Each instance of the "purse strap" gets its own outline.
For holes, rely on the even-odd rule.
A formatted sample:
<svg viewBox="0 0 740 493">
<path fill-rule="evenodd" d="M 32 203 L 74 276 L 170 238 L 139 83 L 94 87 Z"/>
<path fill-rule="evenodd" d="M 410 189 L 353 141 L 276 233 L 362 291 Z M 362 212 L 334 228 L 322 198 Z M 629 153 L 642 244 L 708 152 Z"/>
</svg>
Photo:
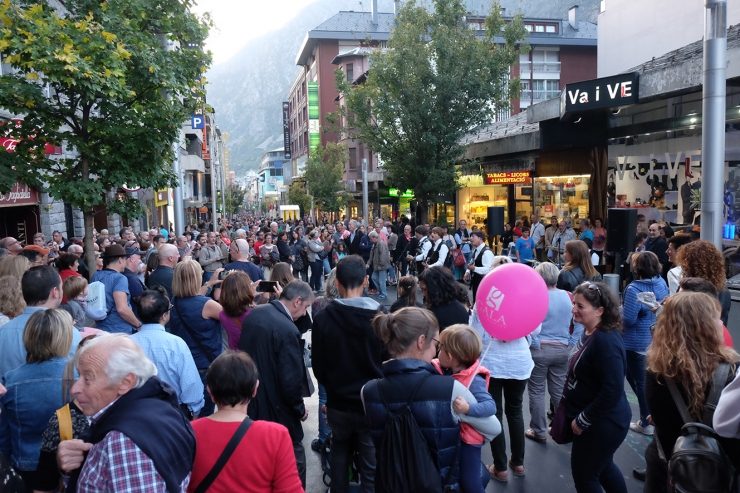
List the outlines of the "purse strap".
<svg viewBox="0 0 740 493">
<path fill-rule="evenodd" d="M 67 404 L 56 411 L 56 415 L 58 420 L 59 428 L 60 441 L 71 440 L 74 438 L 73 433 L 73 428 L 71 416 L 70 406 L 71 405 Z"/>
<path fill-rule="evenodd" d="M 179 319 L 182 323 L 189 335 L 201 352 L 206 358 L 209 362 L 209 364 L 213 362 L 216 359 L 200 341 L 196 336 L 194 331 L 190 327 L 186 320 L 182 315 L 179 309 L 178 300 L 174 300 L 173 303 Z"/>
<path fill-rule="evenodd" d="M 218 476 L 249 429 L 253 421 L 247 416 L 239 426 L 212 468 L 198 486 L 194 490 L 195 493 L 205 493 Z"/>
</svg>

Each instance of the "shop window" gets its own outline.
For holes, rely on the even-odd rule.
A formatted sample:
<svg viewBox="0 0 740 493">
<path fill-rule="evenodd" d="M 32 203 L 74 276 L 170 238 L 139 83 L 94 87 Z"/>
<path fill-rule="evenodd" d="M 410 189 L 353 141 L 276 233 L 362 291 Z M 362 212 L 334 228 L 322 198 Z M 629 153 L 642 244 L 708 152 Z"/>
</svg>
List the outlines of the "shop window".
<svg viewBox="0 0 740 493">
<path fill-rule="evenodd" d="M 533 190 L 535 210 L 539 212 L 542 217 L 550 217 L 554 215 L 560 218 L 569 218 L 575 222 L 577 219 L 589 217 L 589 199 L 588 191 L 590 180 L 590 175 L 575 176 L 547 177 L 535 178 Z"/>
</svg>

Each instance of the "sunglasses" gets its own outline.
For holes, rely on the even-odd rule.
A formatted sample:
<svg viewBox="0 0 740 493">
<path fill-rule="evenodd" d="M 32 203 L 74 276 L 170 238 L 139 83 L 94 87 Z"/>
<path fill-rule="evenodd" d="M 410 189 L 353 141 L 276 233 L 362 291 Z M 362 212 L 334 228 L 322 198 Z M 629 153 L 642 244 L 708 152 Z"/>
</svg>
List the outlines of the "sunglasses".
<svg viewBox="0 0 740 493">
<path fill-rule="evenodd" d="M 586 285 L 586 289 L 589 291 L 593 292 L 593 291 L 597 292 L 598 295 L 601 302 L 602 293 L 598 285 L 591 283 L 585 282 L 581 285 Z"/>
</svg>

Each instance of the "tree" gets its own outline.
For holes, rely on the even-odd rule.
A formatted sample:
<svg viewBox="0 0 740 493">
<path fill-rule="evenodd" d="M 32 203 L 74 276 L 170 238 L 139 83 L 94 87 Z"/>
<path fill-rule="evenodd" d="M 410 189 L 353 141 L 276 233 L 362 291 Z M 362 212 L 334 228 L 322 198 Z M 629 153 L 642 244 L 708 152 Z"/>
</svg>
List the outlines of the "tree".
<svg viewBox="0 0 740 493">
<path fill-rule="evenodd" d="M 309 194 L 313 196 L 315 205 L 325 212 L 338 212 L 346 202 L 346 195 L 342 180 L 345 164 L 348 154 L 346 145 L 328 142 L 325 147 L 317 146 L 312 152 L 306 162 L 304 177 L 306 181 Z"/>
<path fill-rule="evenodd" d="M 224 194 L 226 206 L 225 214 L 233 215 L 238 213 L 240 209 L 242 209 L 244 205 L 244 201 L 247 193 L 246 189 L 234 183 L 227 183 L 225 189 L 225 194 Z M 222 191 L 217 191 L 217 203 L 221 203 L 222 201 L 221 197 Z"/>
<path fill-rule="evenodd" d="M 137 199 L 116 191 L 122 186 L 160 189 L 176 185 L 176 178 L 168 166 L 173 156 L 172 144 L 178 139 L 182 123 L 202 102 L 204 83 L 201 76 L 211 62 L 210 53 L 201 49 L 211 24 L 207 15 L 200 18 L 190 12 L 191 0 L 61 0 L 63 9 L 55 8 L 46 0 L 4 0 L 0 12 L 0 52 L 14 72 L 0 77 L 0 106 L 18 116 L 17 125 L 6 125 L 7 136 L 19 141 L 14 153 L 0 152 L 0 192 L 7 191 L 18 179 L 82 210 L 84 216 L 87 263 L 94 270 L 93 231 L 93 209 L 105 203 L 109 212 L 137 218 L 145 211 Z M 67 154 L 59 160 L 43 154 L 45 143 L 66 147 Z"/>
<path fill-rule="evenodd" d="M 427 205 L 430 198 L 440 193 L 451 193 L 459 189 L 457 164 L 464 158 L 465 148 L 460 142 L 465 134 L 493 119 L 496 109 L 508 107 L 510 99 L 518 98 L 521 87 L 518 78 L 509 79 L 510 67 L 518 61 L 520 52 L 529 50 L 528 45 L 519 43 L 527 35 L 520 15 L 511 22 L 504 22 L 499 4 L 495 4 L 486 20 L 483 39 L 476 38 L 476 31 L 469 29 L 465 21 L 466 11 L 462 0 L 435 0 L 433 13 L 411 0 L 401 7 L 385 52 L 376 49 L 370 56 L 370 70 L 365 82 L 353 86 L 339 69 L 335 72 L 337 87 L 346 104 L 342 112 L 343 120 L 355 139 L 365 143 L 382 158 L 382 169 L 389 173 L 385 183 L 400 189 L 414 189 L 423 222 L 427 221 Z M 494 43 L 494 37 L 503 37 L 504 43 Z"/>
<path fill-rule="evenodd" d="M 300 208 L 300 214 L 302 218 L 310 209 L 311 205 L 311 200 L 305 190 L 305 181 L 293 180 L 289 187 L 288 194 L 288 202 L 292 205 L 298 205 Z"/>
</svg>

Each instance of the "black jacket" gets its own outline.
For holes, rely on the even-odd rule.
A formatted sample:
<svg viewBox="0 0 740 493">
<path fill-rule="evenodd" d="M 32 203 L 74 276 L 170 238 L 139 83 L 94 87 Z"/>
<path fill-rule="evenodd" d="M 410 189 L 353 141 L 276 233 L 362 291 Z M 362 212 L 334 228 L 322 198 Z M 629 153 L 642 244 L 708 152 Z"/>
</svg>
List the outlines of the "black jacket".
<svg viewBox="0 0 740 493">
<path fill-rule="evenodd" d="M 150 274 L 145 285 L 149 288 L 159 285 L 165 288 L 171 300 L 172 298 L 172 282 L 175 270 L 170 267 L 160 265 Z"/>
<path fill-rule="evenodd" d="M 415 255 L 415 250 L 411 250 L 412 242 L 415 238 L 412 234 L 411 240 L 407 240 L 405 235 L 402 232 L 398 237 L 398 241 L 396 245 L 396 248 L 393 252 L 393 262 L 395 263 L 410 254 Z"/>
<path fill-rule="evenodd" d="M 301 419 L 305 412 L 303 400 L 303 382 L 306 372 L 303 356 L 303 341 L 295 324 L 279 301 L 274 300 L 266 304 L 255 307 L 244 320 L 239 349 L 249 354 L 258 368 L 260 383 L 256 397 L 249 403 L 248 414 L 252 419 L 276 422 L 286 426 L 293 441 L 302 440 L 303 434 Z"/>
<path fill-rule="evenodd" d="M 645 247 L 646 251 L 650 251 L 656 254 L 661 264 L 664 264 L 668 262 L 668 258 L 667 251 L 668 245 L 665 239 L 660 236 L 654 240 L 650 240 L 646 243 Z"/>
<path fill-rule="evenodd" d="M 391 357 L 384 350 L 384 345 L 375 335 L 372 325 L 372 319 L 380 312 L 376 310 L 347 305 L 334 300 L 316 315 L 313 323 L 312 342 L 312 362 L 314 374 L 319 382 L 327 389 L 327 407 L 345 412 L 364 413 L 360 392 L 363 386 L 370 380 L 382 377 L 382 363 Z"/>
<path fill-rule="evenodd" d="M 351 236 L 348 235 L 343 241 L 344 241 L 347 247 L 349 255 L 357 254 L 355 255 L 362 255 L 360 248 L 360 241 L 364 235 L 358 230 L 355 231 L 354 241 L 350 241 Z"/>
<path fill-rule="evenodd" d="M 280 261 L 281 262 L 292 264 L 292 261 L 288 258 L 294 254 L 288 244 L 284 241 L 278 239 L 277 244 Z"/>
<path fill-rule="evenodd" d="M 461 303 L 456 300 L 453 300 L 448 303 L 442 305 L 434 306 L 428 309 L 435 315 L 438 322 L 440 332 L 452 325 L 457 324 L 468 324 L 469 318 L 468 310 Z"/>
</svg>

